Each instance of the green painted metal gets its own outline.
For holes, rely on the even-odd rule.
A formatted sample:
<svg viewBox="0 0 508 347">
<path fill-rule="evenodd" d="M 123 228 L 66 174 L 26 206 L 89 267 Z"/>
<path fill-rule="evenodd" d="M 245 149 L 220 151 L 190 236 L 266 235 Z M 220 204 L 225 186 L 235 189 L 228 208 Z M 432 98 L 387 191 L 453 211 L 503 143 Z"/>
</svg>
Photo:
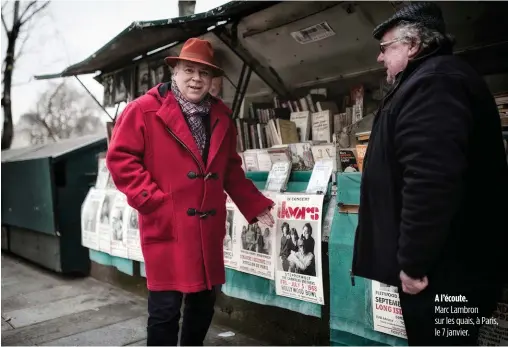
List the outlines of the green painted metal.
<svg viewBox="0 0 508 347">
<path fill-rule="evenodd" d="M 65 160 L 54 162 L 55 168 L 56 191 L 55 214 L 60 234 L 60 248 L 62 263 L 62 270 L 65 272 L 89 272 L 89 260 L 88 249 L 81 246 L 81 206 L 88 192 L 89 188 L 95 184 L 98 158 L 99 153 L 106 151 L 106 141 L 99 141 L 92 146 L 80 151 L 73 155 L 69 154 Z"/>
<path fill-rule="evenodd" d="M 53 183 L 51 162 L 50 158 L 41 158 L 28 161 L 20 161 L 6 162 L 2 163 L 2 169 L 1 181 L 2 225 L 8 225 L 16 227 L 29 229 L 49 234 L 55 235 L 57 230 L 54 215 L 54 187 Z"/>
<path fill-rule="evenodd" d="M 12 234 L 19 228 L 52 235 L 59 244 L 59 258 L 61 271 L 65 273 L 77 273 L 88 274 L 90 267 L 88 252 L 81 244 L 81 206 L 90 187 L 96 183 L 98 154 L 107 150 L 107 141 L 105 136 L 94 135 L 81 137 L 29 148 L 8 150 L 2 152 L 2 190 L 1 194 L 2 202 L 2 226 L 7 226 Z M 38 247 L 38 244 L 27 244 L 26 247 Z M 48 253 L 48 257 L 54 256 Z"/>
<path fill-rule="evenodd" d="M 355 286 L 352 286 L 349 271 L 351 267 L 355 234 L 359 216 L 355 213 L 343 213 L 336 209 L 334 215 L 328 251 L 329 257 L 329 270 L 330 284 L 330 345 L 381 345 L 402 346 L 407 345 L 407 341 L 403 339 L 373 330 L 373 317 L 371 297 L 371 281 L 360 277 L 355 277 Z M 359 205 L 359 201 L 361 178 L 361 173 L 337 173 L 338 189 L 338 203 L 353 205 Z"/>
</svg>

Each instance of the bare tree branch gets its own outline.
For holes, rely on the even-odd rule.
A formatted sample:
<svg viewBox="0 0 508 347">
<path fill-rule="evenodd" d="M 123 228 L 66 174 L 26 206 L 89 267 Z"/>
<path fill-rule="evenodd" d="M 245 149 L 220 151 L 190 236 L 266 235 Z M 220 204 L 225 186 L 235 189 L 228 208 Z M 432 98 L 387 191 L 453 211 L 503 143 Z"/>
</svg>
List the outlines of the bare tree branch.
<svg viewBox="0 0 508 347">
<path fill-rule="evenodd" d="M 21 43 L 17 52 L 14 57 L 14 62 L 16 62 L 23 53 L 24 47 L 30 36 L 30 34 L 33 24 L 31 26 L 29 22 L 28 24 L 26 24 L 30 26 L 25 30 L 23 30 L 25 34 L 25 35 L 22 42 Z"/>
<path fill-rule="evenodd" d="M 6 8 L 6 3 L 2 3 L 2 24 L 6 30 L 7 38 L 7 47 L 5 57 L 2 66 L 2 76 L 3 74 L 2 85 L 3 89 L 2 92 L 1 105 L 4 113 L 3 122 L 3 128 L 1 140 L 1 146 L 2 150 L 10 147 L 12 143 L 14 132 L 12 116 L 12 100 L 11 100 L 13 76 L 16 60 L 20 58 L 20 54 L 23 50 L 25 42 L 29 39 L 29 32 L 25 30 L 25 38 L 20 38 L 24 25 L 46 8 L 48 7 L 50 1 L 40 2 L 34 1 L 30 1 L 20 15 L 20 0 L 13 1 L 12 27 L 8 28 L 4 11 Z M 20 47 L 18 41 L 22 40 Z M 19 46 L 20 50 L 16 49 Z"/>
<path fill-rule="evenodd" d="M 51 95 L 49 98 L 46 111 L 50 119 L 55 119 L 55 116 L 53 112 L 53 106 L 54 100 L 60 91 L 61 89 L 65 87 L 65 82 L 62 82 L 55 90 Z M 41 119 L 41 122 L 45 127 L 48 131 L 49 135 L 52 137 L 55 142 L 59 141 L 59 139 L 58 135 L 54 133 L 48 123 L 43 119 Z"/>
<path fill-rule="evenodd" d="M 2 5 L 2 9 L 1 18 L 2 24 L 6 32 L 7 36 L 11 35 L 10 34 L 10 31 L 7 26 L 3 13 L 4 13 L 4 9 L 5 5 L 6 4 Z"/>
<path fill-rule="evenodd" d="M 19 127 L 18 131 L 22 131 L 29 134 L 31 139 L 32 144 L 46 143 L 48 141 L 57 141 L 72 137 L 98 133 L 102 129 L 103 125 L 100 119 L 97 115 L 99 109 L 88 97 L 85 93 L 78 91 L 65 80 L 58 85 L 53 84 L 41 95 L 36 105 L 36 110 L 23 115 L 20 119 Z"/>
<path fill-rule="evenodd" d="M 27 18 L 23 19 L 20 21 L 21 25 L 23 25 L 36 15 L 39 12 L 45 9 L 50 3 L 51 2 L 47 1 L 38 8 L 33 11 Z"/>
<path fill-rule="evenodd" d="M 19 18 L 20 22 L 22 22 L 24 18 L 23 18 L 28 12 L 31 7 L 35 5 L 37 1 L 31 1 L 31 3 L 30 1 L 24 10 Z"/>
</svg>

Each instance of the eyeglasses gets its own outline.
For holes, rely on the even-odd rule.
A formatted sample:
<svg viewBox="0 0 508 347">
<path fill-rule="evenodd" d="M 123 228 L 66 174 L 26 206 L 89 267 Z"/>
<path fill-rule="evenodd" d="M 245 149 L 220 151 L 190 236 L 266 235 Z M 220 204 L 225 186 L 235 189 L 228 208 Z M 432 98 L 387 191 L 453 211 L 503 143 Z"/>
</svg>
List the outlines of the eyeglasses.
<svg viewBox="0 0 508 347">
<path fill-rule="evenodd" d="M 401 41 L 403 39 L 398 38 L 390 41 L 382 42 L 379 45 L 379 46 L 381 53 L 385 53 L 387 47 L 394 43 Z"/>
</svg>

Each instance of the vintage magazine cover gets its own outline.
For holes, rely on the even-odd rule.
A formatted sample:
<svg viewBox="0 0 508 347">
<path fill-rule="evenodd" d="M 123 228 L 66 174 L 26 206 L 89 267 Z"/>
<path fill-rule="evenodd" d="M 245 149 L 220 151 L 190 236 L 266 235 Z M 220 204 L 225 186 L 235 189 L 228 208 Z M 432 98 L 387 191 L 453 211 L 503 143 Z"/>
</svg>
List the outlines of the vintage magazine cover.
<svg viewBox="0 0 508 347">
<path fill-rule="evenodd" d="M 142 252 L 140 234 L 139 229 L 138 212 L 134 209 L 131 206 L 127 205 L 125 211 L 126 220 L 124 221 L 126 232 L 125 236 L 126 240 L 127 254 L 127 258 L 135 261 L 144 262 L 144 258 Z"/>
<path fill-rule="evenodd" d="M 106 165 L 106 160 L 105 156 L 101 156 L 98 161 L 98 172 L 96 181 L 95 188 L 100 189 L 106 189 L 107 187 L 108 182 L 110 179 L 110 174 L 108 169 Z"/>
<path fill-rule="evenodd" d="M 312 171 L 311 177 L 308 184 L 306 189 L 306 193 L 316 194 L 320 192 L 325 194 L 328 190 L 328 184 L 333 171 L 333 161 L 330 159 L 321 159 L 316 161 L 315 165 Z"/>
<path fill-rule="evenodd" d="M 82 245 L 87 248 L 95 250 L 99 250 L 99 242 L 97 226 L 97 220 L 98 210 L 104 196 L 104 191 L 91 187 L 82 205 L 81 212 L 81 231 Z"/>
<path fill-rule="evenodd" d="M 271 228 L 261 223 L 248 224 L 246 219 L 241 214 L 237 208 L 235 211 L 235 218 L 237 218 L 237 232 L 236 239 L 239 246 L 239 251 L 238 270 L 247 273 L 273 280 L 275 279 L 275 251 L 273 247 L 275 244 L 275 227 Z M 264 195 L 274 201 L 277 193 L 264 191 Z M 276 221 L 276 209 L 272 209 L 272 215 Z"/>
<path fill-rule="evenodd" d="M 127 199 L 125 195 L 121 192 L 117 192 L 114 199 L 111 210 L 110 215 L 110 219 L 111 255 L 124 258 L 127 258 L 128 254 L 126 242 L 125 238 L 126 231 L 124 225 L 124 216 L 126 209 L 127 203 Z"/>
<path fill-rule="evenodd" d="M 243 217 L 232 200 L 229 196 L 227 196 L 226 205 L 226 212 L 227 210 L 226 220 L 225 224 L 226 232 L 223 243 L 224 263 L 226 267 L 234 269 L 238 269 L 238 261 L 239 243 L 237 242 L 238 238 L 236 236 L 238 228 L 238 221 L 242 219 Z"/>
<path fill-rule="evenodd" d="M 97 218 L 97 227 L 99 242 L 99 251 L 111 254 L 111 229 L 110 216 L 113 202 L 118 191 L 109 189 L 104 191 L 103 198 L 99 207 Z"/>
<path fill-rule="evenodd" d="M 321 256 L 321 229 L 323 213 L 323 203 L 324 195 L 304 194 L 278 194 L 277 199 L 276 243 L 277 260 L 275 280 L 276 284 L 276 294 L 314 303 L 324 305 L 324 298 Z"/>
<path fill-rule="evenodd" d="M 372 281 L 372 306 L 373 312 L 374 330 L 406 339 L 407 337 L 397 287 L 384 284 L 376 281 Z"/>
</svg>

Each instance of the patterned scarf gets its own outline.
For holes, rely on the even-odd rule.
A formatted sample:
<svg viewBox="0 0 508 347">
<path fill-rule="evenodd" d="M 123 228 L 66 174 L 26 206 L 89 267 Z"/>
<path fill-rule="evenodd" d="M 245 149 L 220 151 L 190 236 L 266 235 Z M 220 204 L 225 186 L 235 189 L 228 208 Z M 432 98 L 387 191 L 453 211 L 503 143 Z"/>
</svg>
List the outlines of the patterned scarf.
<svg viewBox="0 0 508 347">
<path fill-rule="evenodd" d="M 203 117 L 209 114 L 211 107 L 210 95 L 206 95 L 204 99 L 198 103 L 193 103 L 186 100 L 180 91 L 173 77 L 172 78 L 171 89 L 173 94 L 178 102 L 185 117 L 187 118 L 190 129 L 199 151 L 202 156 L 206 145 L 206 137 L 207 139 L 206 129 L 204 124 Z"/>
</svg>

